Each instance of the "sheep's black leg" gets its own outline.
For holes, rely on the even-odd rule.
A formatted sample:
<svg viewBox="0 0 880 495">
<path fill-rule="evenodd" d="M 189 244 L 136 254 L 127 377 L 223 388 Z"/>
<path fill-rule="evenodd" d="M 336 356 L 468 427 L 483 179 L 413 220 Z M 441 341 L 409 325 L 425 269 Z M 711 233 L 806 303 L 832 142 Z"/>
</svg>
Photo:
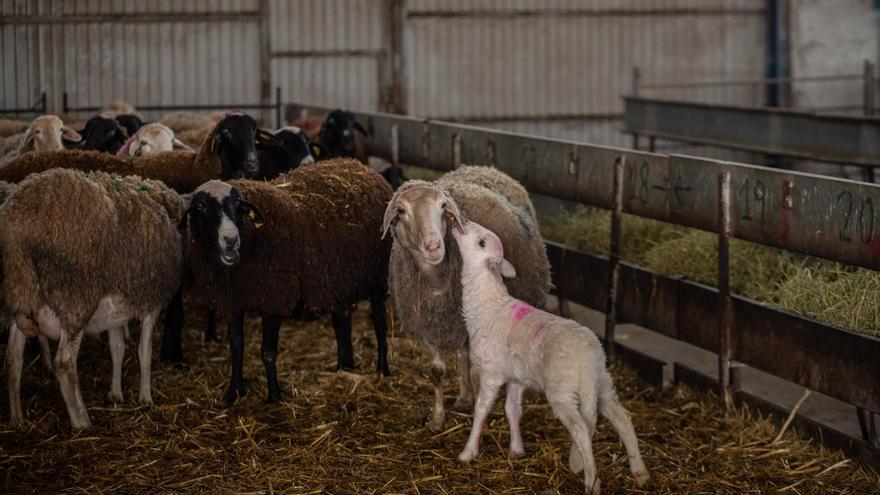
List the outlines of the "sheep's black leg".
<svg viewBox="0 0 880 495">
<path fill-rule="evenodd" d="M 377 363 L 377 371 L 381 372 L 384 376 L 389 376 L 390 372 L 387 360 L 387 320 L 384 293 L 378 293 L 371 296 L 371 309 L 372 317 L 377 343 L 378 352 Z"/>
<path fill-rule="evenodd" d="M 246 395 L 243 377 L 244 325 L 244 314 L 239 314 L 229 321 L 227 325 L 229 337 L 231 356 L 232 375 L 229 389 L 225 396 L 226 402 L 231 404 L 240 398 Z"/>
<path fill-rule="evenodd" d="M 161 361 L 167 363 L 183 363 L 181 339 L 181 334 L 184 323 L 183 305 L 181 288 L 179 287 L 166 309 L 165 314 L 164 328 L 161 346 L 160 357 Z"/>
<path fill-rule="evenodd" d="M 352 318 L 351 310 L 345 310 L 343 311 L 332 311 L 332 319 L 337 342 L 337 350 L 338 354 L 337 369 L 353 370 L 355 366 L 354 361 L 351 336 L 352 330 L 351 326 Z"/>
<path fill-rule="evenodd" d="M 207 326 L 204 337 L 205 342 L 218 342 L 221 340 L 217 333 L 216 328 L 216 320 L 214 311 L 209 309 L 208 313 L 207 322 Z"/>
<path fill-rule="evenodd" d="M 272 403 L 279 401 L 281 398 L 281 391 L 278 383 L 276 365 L 279 330 L 282 323 L 282 318 L 275 316 L 264 316 L 262 319 L 262 340 L 261 355 L 267 377 L 268 391 L 267 402 Z"/>
</svg>

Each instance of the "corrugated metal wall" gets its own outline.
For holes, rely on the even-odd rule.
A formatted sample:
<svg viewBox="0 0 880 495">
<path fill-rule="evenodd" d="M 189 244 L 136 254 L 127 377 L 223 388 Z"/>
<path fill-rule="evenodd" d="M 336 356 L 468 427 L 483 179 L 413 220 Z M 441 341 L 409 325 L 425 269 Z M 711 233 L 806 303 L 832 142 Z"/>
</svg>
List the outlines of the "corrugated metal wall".
<svg viewBox="0 0 880 495">
<path fill-rule="evenodd" d="M 72 106 L 98 105 L 119 98 L 142 104 L 269 103 L 273 87 L 281 86 L 283 100 L 373 110 L 393 108 L 395 47 L 392 32 L 401 29 L 401 106 L 411 114 L 480 123 L 523 132 L 609 144 L 628 144 L 628 139 L 620 133 L 621 95 L 631 87 L 632 66 L 640 66 L 644 81 L 761 77 L 764 58 L 763 0 L 298 0 L 199 0 L 181 3 L 170 0 L 0 0 L 0 64 L 3 70 L 0 108 L 29 106 L 46 90 L 51 111 L 61 111 L 61 94 L 68 90 Z M 733 102 L 748 103 L 748 94 L 733 95 Z M 394 17 L 394 6 L 403 4 L 402 15 Z"/>
</svg>

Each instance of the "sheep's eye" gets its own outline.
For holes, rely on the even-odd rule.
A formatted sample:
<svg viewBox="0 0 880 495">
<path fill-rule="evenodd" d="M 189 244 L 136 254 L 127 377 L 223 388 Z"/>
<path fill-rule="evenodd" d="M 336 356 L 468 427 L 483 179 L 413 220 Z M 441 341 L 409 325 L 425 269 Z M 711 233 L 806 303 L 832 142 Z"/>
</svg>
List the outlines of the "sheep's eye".
<svg viewBox="0 0 880 495">
<path fill-rule="evenodd" d="M 443 202 L 441 206 L 441 208 L 446 209 L 447 207 L 447 202 Z"/>
<path fill-rule="evenodd" d="M 206 208 L 206 206 L 204 202 L 198 202 L 196 205 L 196 207 L 198 211 L 204 211 Z"/>
<path fill-rule="evenodd" d="M 485 248 L 486 244 L 486 243 L 485 239 L 480 239 L 479 241 L 479 245 L 481 248 Z"/>
<path fill-rule="evenodd" d="M 405 213 L 405 212 L 404 208 L 400 207 L 399 206 L 396 210 L 396 213 L 399 215 L 401 215 Z"/>
</svg>

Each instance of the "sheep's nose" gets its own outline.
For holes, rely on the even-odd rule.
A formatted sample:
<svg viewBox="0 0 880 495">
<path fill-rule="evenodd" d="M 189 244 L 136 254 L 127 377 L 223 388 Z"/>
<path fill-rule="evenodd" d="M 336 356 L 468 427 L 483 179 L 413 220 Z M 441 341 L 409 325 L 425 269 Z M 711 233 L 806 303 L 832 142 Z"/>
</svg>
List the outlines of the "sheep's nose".
<svg viewBox="0 0 880 495">
<path fill-rule="evenodd" d="M 234 236 L 223 236 L 224 243 L 228 246 L 229 245 L 234 245 L 238 239 Z"/>
<path fill-rule="evenodd" d="M 147 141 L 145 140 L 140 140 L 140 143 L 142 146 L 147 144 Z"/>
<path fill-rule="evenodd" d="M 434 253 L 440 249 L 440 240 L 430 240 L 428 241 L 424 241 L 423 244 L 425 250 L 430 253 Z"/>
</svg>

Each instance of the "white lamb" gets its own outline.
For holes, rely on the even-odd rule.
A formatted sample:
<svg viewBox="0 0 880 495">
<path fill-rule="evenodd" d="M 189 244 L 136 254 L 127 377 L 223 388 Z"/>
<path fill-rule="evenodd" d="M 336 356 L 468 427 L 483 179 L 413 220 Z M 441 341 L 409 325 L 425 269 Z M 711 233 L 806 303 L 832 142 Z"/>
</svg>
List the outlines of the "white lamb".
<svg viewBox="0 0 880 495">
<path fill-rule="evenodd" d="M 573 472 L 584 470 L 586 491 L 597 495 L 601 491 L 592 450 L 591 439 L 596 428 L 597 410 L 609 420 L 620 436 L 629 457 L 630 470 L 641 487 L 649 480 L 649 474 L 640 455 L 637 439 L 629 414 L 618 401 L 611 377 L 605 367 L 605 356 L 598 339 L 592 332 L 573 321 L 539 310 L 509 295 L 501 277 L 513 278 L 516 274 L 513 266 L 506 260 L 500 239 L 491 231 L 473 221 L 452 230 L 462 257 L 462 310 L 470 340 L 470 357 L 479 374 L 480 388 L 474 411 L 474 423 L 466 446 L 459 456 L 460 461 L 469 462 L 478 454 L 480 437 L 485 421 L 502 386 L 507 384 L 506 415 L 510 425 L 510 456 L 524 454 L 519 426 L 523 391 L 527 387 L 543 391 L 556 416 L 564 423 L 573 440 L 568 463 Z"/>
</svg>

